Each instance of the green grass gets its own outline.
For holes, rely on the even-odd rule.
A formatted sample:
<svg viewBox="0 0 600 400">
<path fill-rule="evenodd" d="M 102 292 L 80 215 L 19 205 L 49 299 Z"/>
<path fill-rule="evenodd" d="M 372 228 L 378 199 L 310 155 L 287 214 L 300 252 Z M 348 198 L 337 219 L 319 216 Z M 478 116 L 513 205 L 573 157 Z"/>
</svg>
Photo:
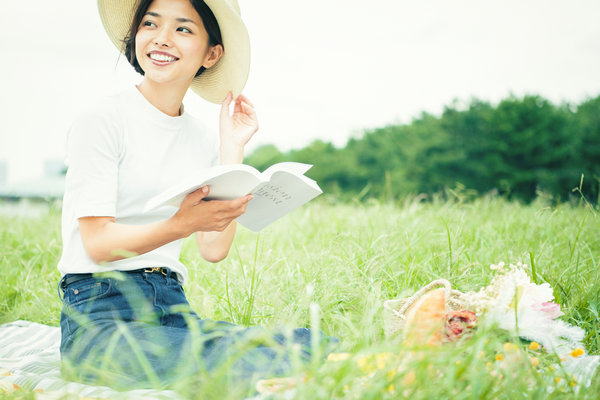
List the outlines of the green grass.
<svg viewBox="0 0 600 400">
<path fill-rule="evenodd" d="M 495 197 L 485 197 L 466 202 L 433 200 L 425 203 L 411 198 L 400 204 L 369 202 L 362 204 L 336 204 L 325 198 L 305 206 L 267 228 L 258 235 L 241 228 L 228 258 L 219 264 L 209 264 L 200 258 L 192 241 L 185 242 L 182 259 L 190 271 L 190 280 L 185 289 L 193 308 L 203 317 L 249 325 L 257 324 L 269 327 L 318 325 L 321 330 L 340 339 L 342 350 L 357 355 L 391 352 L 411 365 L 397 374 L 389 373 L 394 368 L 388 365 L 368 380 L 355 360 L 338 363 L 314 364 L 309 369 L 309 382 L 298 387 L 297 398 L 463 398 L 467 399 L 526 398 L 596 398 L 600 390 L 600 381 L 596 378 L 591 386 L 574 391 L 561 371 L 547 368 L 556 362 L 550 356 L 531 352 L 523 346 L 509 358 L 511 368 L 505 369 L 495 359 L 508 337 L 497 331 L 480 329 L 469 342 L 420 351 L 408 359 L 398 340 L 385 340 L 383 333 L 383 300 L 409 295 L 422 286 L 437 278 L 447 278 L 459 291 L 476 290 L 491 281 L 493 274 L 488 266 L 500 262 L 533 264 L 536 282 L 549 282 L 565 314 L 563 320 L 586 329 L 585 345 L 590 354 L 600 354 L 600 215 L 589 206 L 569 204 L 551 205 L 541 198 L 527 206 Z M 53 209 L 34 217 L 0 217 L 0 323 L 22 319 L 58 326 L 61 305 L 55 290 L 59 275 L 56 266 L 60 253 L 60 214 Z M 198 386 L 191 382 L 182 382 L 179 391 L 191 397 L 225 393 L 218 383 Z M 537 354 L 542 362 L 537 369 L 522 360 Z M 409 370 L 416 372 L 409 385 L 402 374 Z"/>
</svg>

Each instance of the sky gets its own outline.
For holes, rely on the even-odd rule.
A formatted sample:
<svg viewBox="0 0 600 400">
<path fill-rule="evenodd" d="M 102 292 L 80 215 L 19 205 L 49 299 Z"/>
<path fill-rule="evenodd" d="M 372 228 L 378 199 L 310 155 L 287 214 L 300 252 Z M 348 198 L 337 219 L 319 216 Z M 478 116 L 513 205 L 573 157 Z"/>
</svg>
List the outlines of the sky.
<svg viewBox="0 0 600 400">
<path fill-rule="evenodd" d="M 250 35 L 252 56 L 250 76 L 244 92 L 256 107 L 261 128 L 247 147 L 248 152 L 263 144 L 274 144 L 282 151 L 305 146 L 317 138 L 342 147 L 350 137 L 359 137 L 366 130 L 391 124 L 409 123 L 423 112 L 439 115 L 453 100 L 466 106 L 473 97 L 494 103 L 510 95 L 538 94 L 554 102 L 579 103 L 600 93 L 600 2 L 596 0 L 501 0 L 427 0 L 415 1 L 393 0 L 238 0 Z M 6 1 L 0 16 L 0 49 L 5 58 L 0 68 L 0 161 L 8 164 L 8 183 L 17 183 L 42 177 L 44 159 L 63 159 L 66 134 L 74 114 L 94 98 L 117 92 L 141 80 L 105 35 L 94 0 L 62 0 L 59 5 L 55 2 Z M 186 111 L 200 118 L 217 135 L 218 106 L 210 104 L 190 92 L 184 100 Z"/>
</svg>

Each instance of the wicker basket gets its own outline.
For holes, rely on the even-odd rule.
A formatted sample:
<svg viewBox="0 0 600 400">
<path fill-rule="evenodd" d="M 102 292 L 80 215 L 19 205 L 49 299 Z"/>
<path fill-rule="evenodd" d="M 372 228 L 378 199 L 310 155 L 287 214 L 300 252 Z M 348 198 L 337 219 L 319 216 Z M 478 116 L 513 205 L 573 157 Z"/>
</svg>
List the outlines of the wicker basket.
<svg viewBox="0 0 600 400">
<path fill-rule="evenodd" d="M 441 287 L 445 288 L 446 311 L 453 310 L 459 310 L 465 308 L 464 299 L 462 301 L 463 293 L 457 290 L 452 289 L 449 281 L 444 279 L 440 279 L 432 282 L 422 288 L 413 295 L 409 297 L 405 298 L 388 300 L 384 302 L 384 329 L 386 337 L 390 338 L 402 332 L 407 313 L 410 307 L 422 296 L 429 291 L 435 288 Z"/>
</svg>

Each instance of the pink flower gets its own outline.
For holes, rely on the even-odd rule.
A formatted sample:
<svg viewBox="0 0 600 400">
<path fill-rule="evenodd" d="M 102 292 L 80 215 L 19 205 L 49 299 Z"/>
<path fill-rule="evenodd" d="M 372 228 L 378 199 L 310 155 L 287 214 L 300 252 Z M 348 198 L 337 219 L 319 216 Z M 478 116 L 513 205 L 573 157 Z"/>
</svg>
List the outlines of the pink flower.
<svg viewBox="0 0 600 400">
<path fill-rule="evenodd" d="M 532 305 L 532 309 L 545 313 L 548 318 L 553 319 L 560 317 L 565 314 L 560 310 L 560 305 L 556 303 L 552 302 L 544 302 Z"/>
</svg>

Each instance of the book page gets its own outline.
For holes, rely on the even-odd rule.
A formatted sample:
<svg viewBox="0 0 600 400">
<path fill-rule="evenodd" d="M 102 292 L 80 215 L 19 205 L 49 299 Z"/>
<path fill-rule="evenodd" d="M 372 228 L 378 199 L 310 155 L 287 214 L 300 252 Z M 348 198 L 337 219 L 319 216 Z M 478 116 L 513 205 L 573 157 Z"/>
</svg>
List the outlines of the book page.
<svg viewBox="0 0 600 400">
<path fill-rule="evenodd" d="M 268 168 L 262 172 L 266 179 L 270 179 L 273 174 L 278 171 L 286 171 L 295 175 L 303 175 L 314 165 L 309 164 L 294 162 L 283 162 L 272 165 Z"/>
<path fill-rule="evenodd" d="M 178 207 L 186 196 L 190 193 L 206 185 L 210 186 L 210 192 L 207 199 L 217 199 L 221 200 L 238 198 L 251 192 L 253 188 L 260 184 L 262 180 L 260 174 L 257 170 L 250 166 L 242 164 L 234 164 L 230 165 L 219 166 L 199 171 L 149 200 L 145 208 L 145 212 L 166 205 Z"/>
<path fill-rule="evenodd" d="M 208 180 L 203 183 L 209 186 L 210 190 L 209 194 L 206 198 L 206 200 L 230 200 L 238 198 L 251 193 L 261 182 L 260 176 L 253 176 L 248 174 L 247 171 L 230 171 Z"/>
<path fill-rule="evenodd" d="M 237 221 L 249 229 L 257 232 L 279 218 L 314 198 L 323 192 L 314 181 L 303 175 L 298 175 L 285 171 L 276 171 L 271 175 L 271 180 L 258 186 L 252 193 L 254 197 L 248 204 L 245 214 L 237 218 Z"/>
<path fill-rule="evenodd" d="M 149 200 L 145 208 L 145 212 L 163 206 L 170 206 L 179 207 L 185 196 L 203 186 L 208 185 L 211 191 L 205 200 L 230 200 L 252 193 L 254 198 L 248 203 L 245 214 L 236 219 L 239 223 L 256 232 L 322 193 L 321 189 L 315 181 L 302 174 L 312 166 L 307 164 L 288 162 L 275 165 L 269 168 L 262 174 L 252 167 L 244 164 L 237 164 L 214 167 L 209 169 L 198 171 L 160 194 Z"/>
</svg>

